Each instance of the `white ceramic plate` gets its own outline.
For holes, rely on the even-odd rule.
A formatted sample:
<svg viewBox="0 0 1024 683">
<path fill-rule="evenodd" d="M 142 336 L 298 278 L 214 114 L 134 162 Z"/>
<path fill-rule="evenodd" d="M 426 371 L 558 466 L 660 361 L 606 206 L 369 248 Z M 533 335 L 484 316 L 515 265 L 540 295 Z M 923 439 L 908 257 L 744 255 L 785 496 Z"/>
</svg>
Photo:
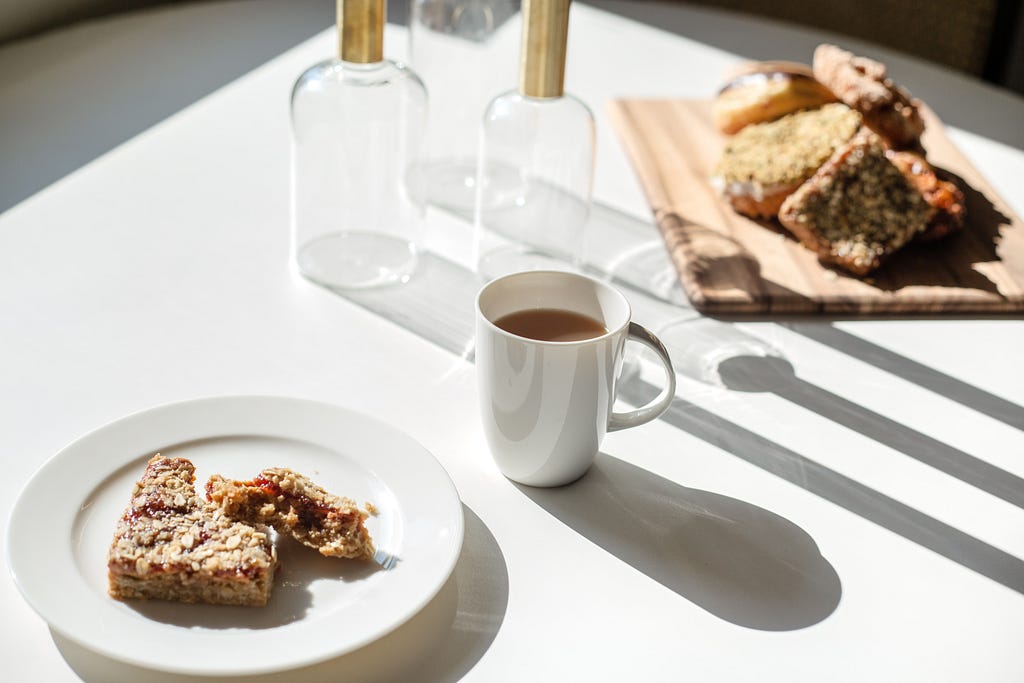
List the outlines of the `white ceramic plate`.
<svg viewBox="0 0 1024 683">
<path fill-rule="evenodd" d="M 464 516 L 458 495 L 446 472 L 428 451 L 406 435 L 382 423 L 335 406 L 306 400 L 275 397 L 219 397 L 172 404 L 131 415 L 90 433 L 60 451 L 31 478 L 14 507 L 8 532 L 8 561 L 16 582 L 30 604 L 56 631 L 86 647 L 115 659 L 155 669 L 198 675 L 249 674 L 299 667 L 350 652 L 388 633 L 413 616 L 436 595 L 450 575 L 461 550 Z M 269 605 L 263 609 L 160 602 L 119 602 L 107 596 L 106 555 L 116 523 L 148 458 L 155 453 L 188 457 L 195 465 L 199 487 L 213 473 L 248 479 L 265 467 L 285 466 L 306 474 L 331 491 L 362 503 L 370 500 L 380 512 L 367 523 L 378 550 L 377 564 L 326 558 L 285 538 L 278 543 L 282 564 Z"/>
</svg>

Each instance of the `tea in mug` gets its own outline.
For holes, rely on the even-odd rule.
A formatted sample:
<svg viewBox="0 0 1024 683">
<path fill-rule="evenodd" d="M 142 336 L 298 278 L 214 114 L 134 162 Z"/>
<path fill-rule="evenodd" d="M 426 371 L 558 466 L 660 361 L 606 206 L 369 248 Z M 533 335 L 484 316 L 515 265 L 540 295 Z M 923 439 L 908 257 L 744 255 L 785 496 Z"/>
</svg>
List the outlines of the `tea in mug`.
<svg viewBox="0 0 1024 683">
<path fill-rule="evenodd" d="M 587 340 L 605 335 L 609 332 L 601 322 L 585 315 L 569 310 L 546 308 L 538 308 L 519 311 L 503 316 L 493 322 L 496 326 L 512 334 L 540 341 L 565 342 Z"/>
</svg>

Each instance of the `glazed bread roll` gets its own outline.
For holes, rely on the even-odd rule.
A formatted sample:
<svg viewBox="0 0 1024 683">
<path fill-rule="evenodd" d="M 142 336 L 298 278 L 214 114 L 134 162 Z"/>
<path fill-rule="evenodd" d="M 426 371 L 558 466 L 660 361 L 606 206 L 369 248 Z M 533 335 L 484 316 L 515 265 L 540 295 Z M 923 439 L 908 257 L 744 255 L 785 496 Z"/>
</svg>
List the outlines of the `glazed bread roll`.
<svg viewBox="0 0 1024 683">
<path fill-rule="evenodd" d="M 867 126 L 876 132 L 890 147 L 898 149 L 915 148 L 920 145 L 920 137 L 924 130 L 924 124 L 919 111 L 920 102 L 912 97 L 907 91 L 888 78 L 885 65 L 869 58 L 857 56 L 834 45 L 822 44 L 816 48 L 813 60 L 813 75 L 830 89 L 843 102 L 861 113 Z"/>
<path fill-rule="evenodd" d="M 762 62 L 745 65 L 732 73 L 712 104 L 712 113 L 715 126 L 725 134 L 735 134 L 747 125 L 771 121 L 790 113 L 804 109 L 816 108 L 828 103 L 836 101 L 836 97 L 823 85 L 815 79 L 810 67 L 792 62 Z"/>
</svg>

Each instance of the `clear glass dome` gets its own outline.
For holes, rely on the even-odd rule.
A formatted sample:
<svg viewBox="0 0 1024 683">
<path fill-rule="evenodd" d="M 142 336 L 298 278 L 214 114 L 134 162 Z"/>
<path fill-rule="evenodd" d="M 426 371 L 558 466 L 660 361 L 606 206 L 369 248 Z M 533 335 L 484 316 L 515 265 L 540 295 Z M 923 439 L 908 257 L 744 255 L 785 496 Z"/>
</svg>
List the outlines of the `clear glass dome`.
<svg viewBox="0 0 1024 683">
<path fill-rule="evenodd" d="M 311 67 L 298 80 L 292 93 L 292 222 L 294 259 L 303 275 L 323 285 L 338 289 L 365 288 L 407 281 L 415 268 L 422 238 L 425 199 L 424 190 L 410 171 L 421 163 L 427 108 L 426 90 L 412 70 L 389 60 L 366 64 L 331 59 Z"/>
<path fill-rule="evenodd" d="M 595 128 L 593 115 L 585 104 L 571 95 L 537 99 L 512 90 L 494 99 L 485 112 L 481 137 L 475 218 L 475 246 L 477 271 L 488 279 L 515 271 L 541 269 L 565 269 L 579 264 L 583 254 L 585 229 L 590 210 L 595 144 Z"/>
</svg>

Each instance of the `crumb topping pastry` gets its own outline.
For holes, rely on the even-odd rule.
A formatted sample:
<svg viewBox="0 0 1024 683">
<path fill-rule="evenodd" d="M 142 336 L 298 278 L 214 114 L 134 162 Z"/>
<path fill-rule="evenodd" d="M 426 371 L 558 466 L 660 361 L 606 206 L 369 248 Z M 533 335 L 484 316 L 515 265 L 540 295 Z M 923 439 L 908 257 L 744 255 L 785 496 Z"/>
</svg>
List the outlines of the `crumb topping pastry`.
<svg viewBox="0 0 1024 683">
<path fill-rule="evenodd" d="M 783 203 L 779 218 L 803 243 L 818 252 L 820 258 L 858 274 L 865 274 L 878 267 L 883 259 L 926 228 L 933 210 L 912 183 L 887 157 L 885 148 L 878 136 L 865 130 L 835 154 L 814 176 Z"/>
<path fill-rule="evenodd" d="M 860 276 L 867 275 L 906 243 L 936 241 L 966 227 L 967 200 L 955 174 L 930 165 L 920 138 L 925 129 L 924 105 L 888 76 L 885 64 L 828 44 L 819 44 L 813 54 L 813 66 L 774 62 L 748 63 L 731 75 L 712 103 L 712 121 L 717 129 L 727 134 L 723 151 L 708 180 L 736 212 L 760 221 L 776 219 L 806 247 L 817 253 L 819 260 Z"/>
<path fill-rule="evenodd" d="M 832 154 L 836 148 L 849 140 L 861 126 L 861 115 L 841 103 L 831 103 L 820 108 L 790 114 L 775 121 L 747 126 L 728 141 L 722 157 L 713 174 L 727 185 L 731 183 L 756 183 L 763 186 L 798 185 L 811 176 Z"/>
</svg>

